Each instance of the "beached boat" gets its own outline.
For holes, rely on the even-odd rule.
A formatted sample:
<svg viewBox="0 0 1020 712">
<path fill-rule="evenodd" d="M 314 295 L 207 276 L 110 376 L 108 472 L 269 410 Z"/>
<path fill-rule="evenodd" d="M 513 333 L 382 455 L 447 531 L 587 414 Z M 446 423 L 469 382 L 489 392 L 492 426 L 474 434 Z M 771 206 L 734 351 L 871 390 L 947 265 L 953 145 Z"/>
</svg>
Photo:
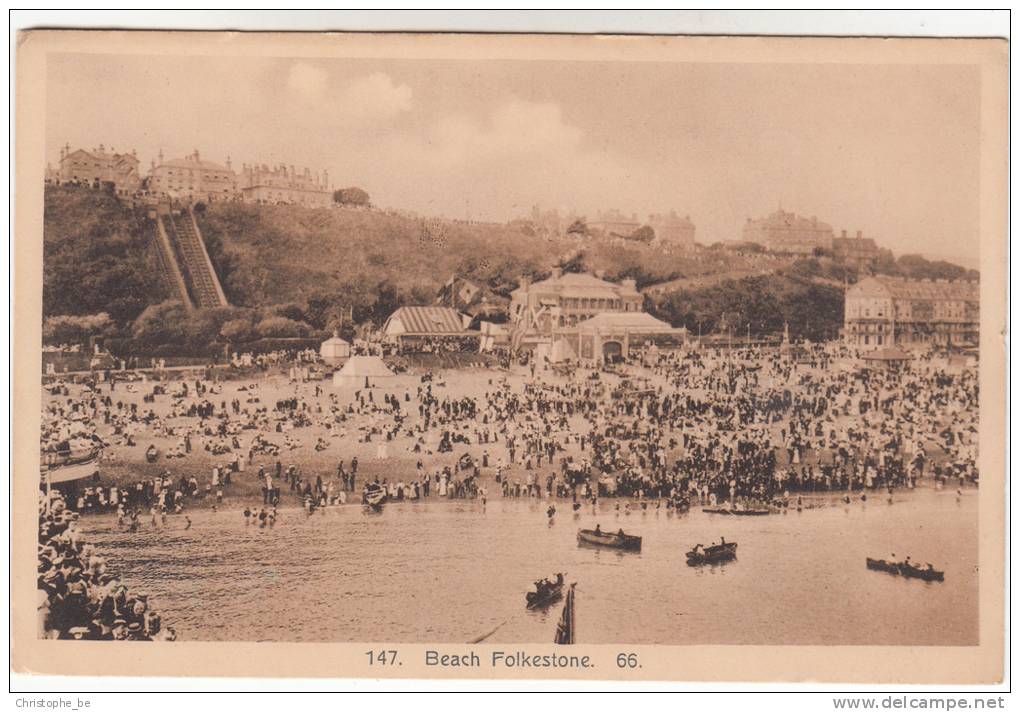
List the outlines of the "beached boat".
<svg viewBox="0 0 1020 712">
<path fill-rule="evenodd" d="M 736 557 L 737 543 L 733 542 L 728 542 L 723 544 L 695 549 L 686 553 L 687 563 L 692 566 L 717 563 L 734 559 Z"/>
<path fill-rule="evenodd" d="M 742 516 L 761 516 L 770 514 L 772 510 L 766 509 L 740 509 L 718 508 L 703 508 L 703 513 Z"/>
<path fill-rule="evenodd" d="M 585 544 L 615 548 L 634 551 L 640 551 L 642 542 L 642 538 L 638 536 L 630 535 L 621 532 L 613 533 L 584 529 L 578 531 L 577 537 L 579 544 Z"/>
<path fill-rule="evenodd" d="M 370 484 L 366 488 L 363 498 L 365 504 L 375 509 L 381 509 L 387 498 L 386 490 L 380 485 Z"/>
<path fill-rule="evenodd" d="M 928 581 L 944 581 L 944 572 L 928 567 L 919 567 L 903 562 L 892 562 L 881 559 L 873 559 L 867 556 L 866 561 L 866 565 L 868 569 L 880 571 L 909 578 L 916 578 Z"/>
<path fill-rule="evenodd" d="M 98 474 L 101 449 L 95 448 L 81 454 L 68 452 L 58 453 L 48 452 L 43 454 L 40 470 L 42 481 L 50 485 L 68 482 L 94 477 Z"/>
<path fill-rule="evenodd" d="M 526 594 L 527 609 L 532 610 L 546 607 L 562 597 L 564 583 L 554 583 L 547 587 L 542 592 L 530 591 Z"/>
</svg>

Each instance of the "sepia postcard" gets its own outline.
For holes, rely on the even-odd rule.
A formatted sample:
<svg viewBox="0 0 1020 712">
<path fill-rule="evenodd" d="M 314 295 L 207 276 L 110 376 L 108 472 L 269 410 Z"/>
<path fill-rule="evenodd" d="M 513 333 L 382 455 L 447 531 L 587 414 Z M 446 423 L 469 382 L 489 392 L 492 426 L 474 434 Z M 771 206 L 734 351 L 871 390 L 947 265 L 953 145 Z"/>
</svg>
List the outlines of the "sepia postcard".
<svg viewBox="0 0 1020 712">
<path fill-rule="evenodd" d="M 834 682 L 959 684 L 1001 681 L 1004 643 L 1008 45 L 1003 40 L 89 31 L 24 31 L 16 47 L 16 125 L 12 671 L 63 675 Z"/>
</svg>

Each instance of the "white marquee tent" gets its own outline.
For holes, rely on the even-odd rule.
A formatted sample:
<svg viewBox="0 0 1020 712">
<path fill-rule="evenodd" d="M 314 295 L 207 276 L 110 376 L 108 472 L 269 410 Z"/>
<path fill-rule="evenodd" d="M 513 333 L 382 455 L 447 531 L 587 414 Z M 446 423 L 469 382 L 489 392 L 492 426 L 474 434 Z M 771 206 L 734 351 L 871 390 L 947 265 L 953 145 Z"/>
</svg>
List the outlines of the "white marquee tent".
<svg viewBox="0 0 1020 712">
<path fill-rule="evenodd" d="M 336 371 L 333 375 L 333 386 L 338 387 L 353 387 L 357 388 L 364 387 L 374 387 L 395 377 L 393 372 L 389 369 L 381 358 L 377 356 L 351 356 L 340 370 Z"/>
</svg>

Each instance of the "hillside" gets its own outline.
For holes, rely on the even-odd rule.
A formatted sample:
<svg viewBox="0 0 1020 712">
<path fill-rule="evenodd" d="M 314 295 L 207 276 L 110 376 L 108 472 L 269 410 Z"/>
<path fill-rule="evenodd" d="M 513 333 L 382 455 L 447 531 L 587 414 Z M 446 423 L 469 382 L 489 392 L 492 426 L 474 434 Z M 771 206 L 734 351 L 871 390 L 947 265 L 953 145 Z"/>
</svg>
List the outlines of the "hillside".
<svg viewBox="0 0 1020 712">
<path fill-rule="evenodd" d="M 351 209 L 311 209 L 294 206 L 263 206 L 232 203 L 209 205 L 199 216 L 199 222 L 230 303 L 251 306 L 298 301 L 328 295 L 352 305 L 365 319 L 383 316 L 373 305 L 382 298 L 387 308 L 397 304 L 430 302 L 448 277 L 456 273 L 486 284 L 505 296 L 517 285 L 521 275 L 542 276 L 558 263 L 572 270 L 603 271 L 609 280 L 632 276 L 642 286 L 680 277 L 714 273 L 720 270 L 748 268 L 748 258 L 734 254 L 669 255 L 642 244 L 622 244 L 571 237 L 547 238 L 517 226 L 410 218 L 382 212 Z"/>
<path fill-rule="evenodd" d="M 114 325 L 103 332 L 146 342 L 148 346 L 188 342 L 190 353 L 204 352 L 209 339 L 231 338 L 219 333 L 227 321 L 235 321 L 224 332 L 238 339 L 296 337 L 353 323 L 339 315 L 352 311 L 354 324 L 380 324 L 398 305 L 430 303 L 443 284 L 453 273 L 469 277 L 506 297 L 524 275 L 541 279 L 557 264 L 569 271 L 602 271 L 608 279 L 635 278 L 652 312 L 692 331 L 718 329 L 724 321 L 752 324 L 752 332 L 773 333 L 789 320 L 793 333 L 818 338 L 832 334 L 842 320 L 841 284 L 857 278 L 828 259 L 800 260 L 705 247 L 691 253 L 666 253 L 649 245 L 576 236 L 549 238 L 519 224 L 505 225 L 414 218 L 376 210 L 328 209 L 224 203 L 196 206 L 197 219 L 232 308 L 190 316 L 165 301 L 169 295 L 153 274 L 150 226 L 142 211 L 123 207 L 112 195 L 87 189 L 47 186 L 45 198 L 44 316 L 109 314 Z M 879 266 L 879 271 L 907 276 L 957 276 L 958 267 L 906 256 Z M 177 330 L 156 329 L 170 314 Z"/>
<path fill-rule="evenodd" d="M 106 312 L 117 322 L 127 322 L 137 317 L 145 307 L 166 297 L 162 286 L 153 281 L 147 222 L 143 214 L 124 209 L 114 196 L 84 188 L 47 188 L 45 192 L 44 211 L 43 315 L 80 315 Z"/>
</svg>

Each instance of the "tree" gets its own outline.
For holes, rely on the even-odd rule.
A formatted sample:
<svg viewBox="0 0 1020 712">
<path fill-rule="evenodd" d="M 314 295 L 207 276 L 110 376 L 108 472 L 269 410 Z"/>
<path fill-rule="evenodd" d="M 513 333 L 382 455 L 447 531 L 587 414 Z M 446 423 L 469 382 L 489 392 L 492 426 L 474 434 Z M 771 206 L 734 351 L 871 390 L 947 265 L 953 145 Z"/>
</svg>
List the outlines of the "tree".
<svg viewBox="0 0 1020 712">
<path fill-rule="evenodd" d="M 587 269 L 585 261 L 585 254 L 583 250 L 578 250 L 572 254 L 561 257 L 557 262 L 557 266 L 565 273 L 584 273 Z"/>
<path fill-rule="evenodd" d="M 220 336 L 227 341 L 235 344 L 253 340 L 254 336 L 254 331 L 251 322 L 246 319 L 236 319 L 225 322 L 220 329 Z"/>
<path fill-rule="evenodd" d="M 363 207 L 370 207 L 370 197 L 368 193 L 362 189 L 357 187 L 334 190 L 333 197 L 334 202 L 341 205 L 351 205 Z"/>
<path fill-rule="evenodd" d="M 308 324 L 290 319 L 280 316 L 272 316 L 264 319 L 255 326 L 255 330 L 259 337 L 264 338 L 285 338 L 304 337 L 309 334 L 310 328 Z"/>
<path fill-rule="evenodd" d="M 280 316 L 296 322 L 300 321 L 302 322 L 306 320 L 304 308 L 301 304 L 291 302 L 271 306 L 266 311 L 266 316 Z"/>
<path fill-rule="evenodd" d="M 132 324 L 132 335 L 136 342 L 145 347 L 151 347 L 166 344 L 183 343 L 186 337 L 185 326 L 188 319 L 188 313 L 181 301 L 169 300 L 157 304 L 151 305 L 144 310 Z"/>
<path fill-rule="evenodd" d="M 588 236 L 588 231 L 586 221 L 584 218 L 579 218 L 572 223 L 567 229 L 567 235 L 577 235 Z"/>
<path fill-rule="evenodd" d="M 47 317 L 43 324 L 43 342 L 52 345 L 71 344 L 85 344 L 90 337 L 110 335 L 114 327 L 114 323 L 108 314 L 103 311 L 97 314 L 76 316 L 72 315 L 62 315 Z"/>
<path fill-rule="evenodd" d="M 635 230 L 630 236 L 630 239 L 641 242 L 650 243 L 655 237 L 655 233 L 653 228 L 648 225 L 644 225 Z"/>
</svg>

